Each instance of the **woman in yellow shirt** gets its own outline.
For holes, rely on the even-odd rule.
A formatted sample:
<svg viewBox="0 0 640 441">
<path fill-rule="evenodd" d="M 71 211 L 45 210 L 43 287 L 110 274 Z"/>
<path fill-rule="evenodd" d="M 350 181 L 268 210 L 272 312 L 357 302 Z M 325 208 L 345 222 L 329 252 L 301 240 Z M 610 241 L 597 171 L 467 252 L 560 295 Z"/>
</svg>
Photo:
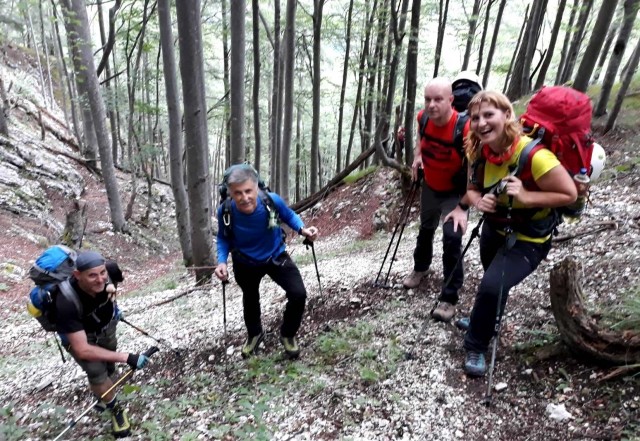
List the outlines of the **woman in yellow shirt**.
<svg viewBox="0 0 640 441">
<path fill-rule="evenodd" d="M 468 375 L 481 376 L 486 372 L 485 354 L 504 310 L 509 290 L 533 272 L 548 253 L 551 245 L 551 233 L 556 224 L 556 214 L 553 208 L 566 205 L 576 200 L 577 194 L 573 180 L 552 152 L 540 145 L 528 147 L 532 140 L 521 134 L 521 128 L 515 119 L 513 108 L 507 97 L 496 91 L 482 91 L 475 95 L 469 104 L 471 123 L 465 146 L 471 167 L 468 187 L 460 205 L 446 217 L 453 219 L 454 227 L 466 230 L 466 205 L 472 205 L 486 217 L 480 237 L 481 262 L 485 271 L 477 293 L 464 343 L 466 352 L 465 371 Z M 523 158 L 523 167 L 518 166 L 521 154 Z"/>
</svg>

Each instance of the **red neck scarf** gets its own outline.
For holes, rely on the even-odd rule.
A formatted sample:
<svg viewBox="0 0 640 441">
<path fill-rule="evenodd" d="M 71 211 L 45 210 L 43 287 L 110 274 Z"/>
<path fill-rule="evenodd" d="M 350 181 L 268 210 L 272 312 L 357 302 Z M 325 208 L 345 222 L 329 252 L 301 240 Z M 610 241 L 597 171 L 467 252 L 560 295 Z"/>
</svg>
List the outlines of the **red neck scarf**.
<svg viewBox="0 0 640 441">
<path fill-rule="evenodd" d="M 514 153 L 515 153 L 516 147 L 519 141 L 519 138 L 516 138 L 506 151 L 500 153 L 496 153 L 487 145 L 482 145 L 482 154 L 485 159 L 489 162 L 495 165 L 499 166 L 506 162 L 510 160 Z"/>
</svg>

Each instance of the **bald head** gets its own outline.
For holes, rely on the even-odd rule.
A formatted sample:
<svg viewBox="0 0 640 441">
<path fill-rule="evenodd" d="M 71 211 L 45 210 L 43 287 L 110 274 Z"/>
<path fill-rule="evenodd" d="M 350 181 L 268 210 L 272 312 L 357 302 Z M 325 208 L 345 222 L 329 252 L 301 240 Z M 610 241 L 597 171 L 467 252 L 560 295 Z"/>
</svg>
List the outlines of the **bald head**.
<svg viewBox="0 0 640 441">
<path fill-rule="evenodd" d="M 452 86 L 450 80 L 444 77 L 437 77 L 430 80 L 427 84 L 424 91 L 425 101 L 425 109 L 431 121 L 437 126 L 443 126 L 448 123 L 453 111 L 452 106 L 453 99 Z"/>
</svg>

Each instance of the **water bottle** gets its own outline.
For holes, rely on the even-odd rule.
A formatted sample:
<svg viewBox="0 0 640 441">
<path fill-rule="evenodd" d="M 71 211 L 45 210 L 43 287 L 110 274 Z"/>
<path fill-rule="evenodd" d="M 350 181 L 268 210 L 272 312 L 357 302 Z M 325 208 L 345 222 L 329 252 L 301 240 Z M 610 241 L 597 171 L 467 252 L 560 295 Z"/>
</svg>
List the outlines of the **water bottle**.
<svg viewBox="0 0 640 441">
<path fill-rule="evenodd" d="M 590 181 L 590 178 L 587 174 L 587 168 L 581 168 L 579 173 L 573 177 L 577 190 L 578 195 L 576 201 L 566 207 L 565 218 L 570 224 L 578 220 L 585 208 L 587 200 Z"/>
</svg>

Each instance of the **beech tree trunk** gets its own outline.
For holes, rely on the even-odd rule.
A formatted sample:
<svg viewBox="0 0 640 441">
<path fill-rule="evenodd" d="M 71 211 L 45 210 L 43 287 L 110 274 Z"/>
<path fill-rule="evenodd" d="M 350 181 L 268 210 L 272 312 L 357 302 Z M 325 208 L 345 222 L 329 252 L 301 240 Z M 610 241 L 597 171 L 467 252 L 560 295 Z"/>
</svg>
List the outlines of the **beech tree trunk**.
<svg viewBox="0 0 640 441">
<path fill-rule="evenodd" d="M 259 0 L 252 0 L 252 20 L 253 42 L 253 65 L 254 69 L 253 76 L 253 88 L 252 93 L 254 133 L 254 167 L 260 174 L 262 152 L 261 139 L 259 96 L 260 86 L 261 64 L 260 56 L 259 7 Z"/>
<path fill-rule="evenodd" d="M 588 44 L 581 61 L 573 83 L 573 88 L 582 92 L 586 91 L 601 48 L 604 42 L 602 36 L 605 35 L 612 21 L 616 8 L 617 0 L 609 0 L 603 2 L 600 9 Z"/>
<path fill-rule="evenodd" d="M 557 39 L 562 21 L 564 11 L 566 4 L 566 0 L 560 0 L 557 11 L 548 48 L 534 87 L 534 91 L 540 89 L 544 84 L 548 69 L 554 54 Z"/>
<path fill-rule="evenodd" d="M 407 72 L 407 88 L 404 125 L 405 129 L 405 152 L 406 164 L 409 165 L 413 163 L 414 137 L 413 135 L 414 131 L 413 127 L 415 120 L 415 116 L 414 111 L 416 103 L 417 75 L 417 68 L 420 16 L 421 0 L 413 0 L 411 8 L 410 32 L 407 50 L 406 70 Z"/>
<path fill-rule="evenodd" d="M 638 66 L 640 58 L 640 38 L 628 63 L 628 67 L 625 73 L 625 76 L 620 87 L 614 106 L 608 118 L 604 131 L 605 134 L 614 127 L 615 121 L 618 115 L 634 74 Z"/>
<path fill-rule="evenodd" d="M 245 25 L 246 7 L 245 0 L 232 0 L 230 6 L 231 13 L 230 18 L 231 40 L 230 87 L 231 106 L 230 113 L 231 154 L 230 163 L 235 164 L 242 163 L 245 159 L 245 145 L 246 141 L 244 113 L 245 53 Z"/>
<path fill-rule="evenodd" d="M 321 61 L 321 35 L 323 8 L 325 0 L 314 0 L 313 25 L 313 51 L 312 106 L 311 148 L 310 155 L 310 192 L 314 193 L 318 190 L 319 174 L 320 167 L 319 162 L 319 132 L 321 115 L 320 114 Z"/>
<path fill-rule="evenodd" d="M 295 48 L 295 19 L 297 0 L 287 0 L 286 9 L 286 23 L 284 41 L 285 67 L 284 72 L 284 101 L 283 132 L 281 148 L 280 165 L 280 182 L 281 196 L 288 204 L 290 191 L 289 186 L 289 173 L 290 155 L 293 126 L 294 90 Z"/>
<path fill-rule="evenodd" d="M 563 342 L 572 350 L 593 360 L 608 364 L 621 365 L 635 364 L 640 363 L 640 334 L 632 331 L 617 332 L 601 328 L 595 319 L 589 315 L 583 304 L 584 296 L 580 280 L 583 275 L 579 265 L 575 260 L 568 258 L 552 269 L 550 276 L 550 296 L 552 310 Z"/>
<path fill-rule="evenodd" d="M 201 0 L 181 0 L 180 5 L 177 9 L 177 18 L 180 53 L 180 69 L 182 80 L 184 111 L 184 124 L 187 162 L 187 175 L 192 248 L 194 264 L 199 267 L 195 272 L 197 284 L 204 284 L 210 281 L 213 270 L 212 266 L 214 262 L 211 220 L 212 210 L 209 158 L 207 132 L 207 112 L 204 89 L 204 68 L 201 25 Z"/>
<path fill-rule="evenodd" d="M 587 0 L 580 5 L 581 10 L 577 22 L 577 26 L 578 26 L 573 35 L 572 41 L 568 51 L 560 82 L 561 83 L 566 83 L 571 78 L 583 38 L 589 14 L 593 5 L 593 0 Z"/>
<path fill-rule="evenodd" d="M 174 197 L 177 228 L 185 266 L 191 266 L 193 262 L 193 255 L 191 241 L 188 197 L 184 182 L 183 163 L 183 154 L 181 116 L 174 49 L 174 43 L 172 31 L 170 0 L 158 0 L 159 25 L 163 62 L 163 68 L 169 124 L 169 148 L 171 185 Z"/>
<path fill-rule="evenodd" d="M 341 87 L 338 115 L 338 128 L 336 152 L 336 175 L 343 168 L 342 161 L 342 128 L 344 116 L 344 106 L 346 90 L 350 54 L 351 36 L 352 16 L 354 0 L 350 0 L 347 15 L 347 26 L 345 40 L 346 47 L 345 50 L 345 56 L 343 64 L 342 86 Z"/>
<path fill-rule="evenodd" d="M 437 35 L 435 52 L 434 57 L 434 72 L 433 76 L 437 77 L 439 72 L 439 68 L 441 57 L 442 49 L 446 27 L 447 18 L 448 16 L 449 0 L 440 0 L 438 14 L 439 12 L 438 23 L 438 28 Z"/>
<path fill-rule="evenodd" d="M 571 40 L 572 31 L 577 13 L 579 8 L 579 0 L 574 0 L 573 6 L 571 7 L 571 11 L 569 21 L 566 25 L 566 29 L 563 44 L 561 51 L 561 57 L 558 66 L 555 80 L 554 84 L 556 85 L 560 84 L 564 68 L 567 62 L 568 55 L 569 49 L 569 44 Z"/>
<path fill-rule="evenodd" d="M 487 87 L 490 71 L 491 71 L 492 63 L 500 27 L 502 20 L 503 12 L 506 4 L 506 0 L 501 0 L 499 5 L 495 23 L 491 42 L 485 66 L 483 77 L 483 88 Z"/>
<path fill-rule="evenodd" d="M 462 65 L 461 70 L 467 70 L 469 65 L 470 57 L 476 30 L 480 8 L 480 0 L 474 0 L 473 9 L 468 21 L 469 25 L 469 29 L 467 37 L 466 46 Z"/>
<path fill-rule="evenodd" d="M 125 221 L 119 194 L 119 188 L 115 173 L 109 141 L 109 134 L 105 123 L 106 119 L 106 113 L 95 68 L 92 52 L 88 18 L 85 5 L 83 0 L 63 0 L 65 4 L 64 10 L 65 20 L 71 38 L 77 49 L 76 55 L 81 57 L 77 64 L 84 67 L 77 73 L 82 83 L 86 85 L 91 112 L 93 119 L 100 155 L 101 170 L 105 185 L 113 227 L 116 232 L 127 231 L 127 226 Z"/>
<path fill-rule="evenodd" d="M 624 13 L 622 25 L 614 46 L 603 82 L 599 99 L 594 111 L 594 116 L 601 116 L 605 114 L 607 106 L 617 73 L 626 49 L 637 15 L 640 4 L 640 0 L 626 0 L 623 5 Z"/>
</svg>

